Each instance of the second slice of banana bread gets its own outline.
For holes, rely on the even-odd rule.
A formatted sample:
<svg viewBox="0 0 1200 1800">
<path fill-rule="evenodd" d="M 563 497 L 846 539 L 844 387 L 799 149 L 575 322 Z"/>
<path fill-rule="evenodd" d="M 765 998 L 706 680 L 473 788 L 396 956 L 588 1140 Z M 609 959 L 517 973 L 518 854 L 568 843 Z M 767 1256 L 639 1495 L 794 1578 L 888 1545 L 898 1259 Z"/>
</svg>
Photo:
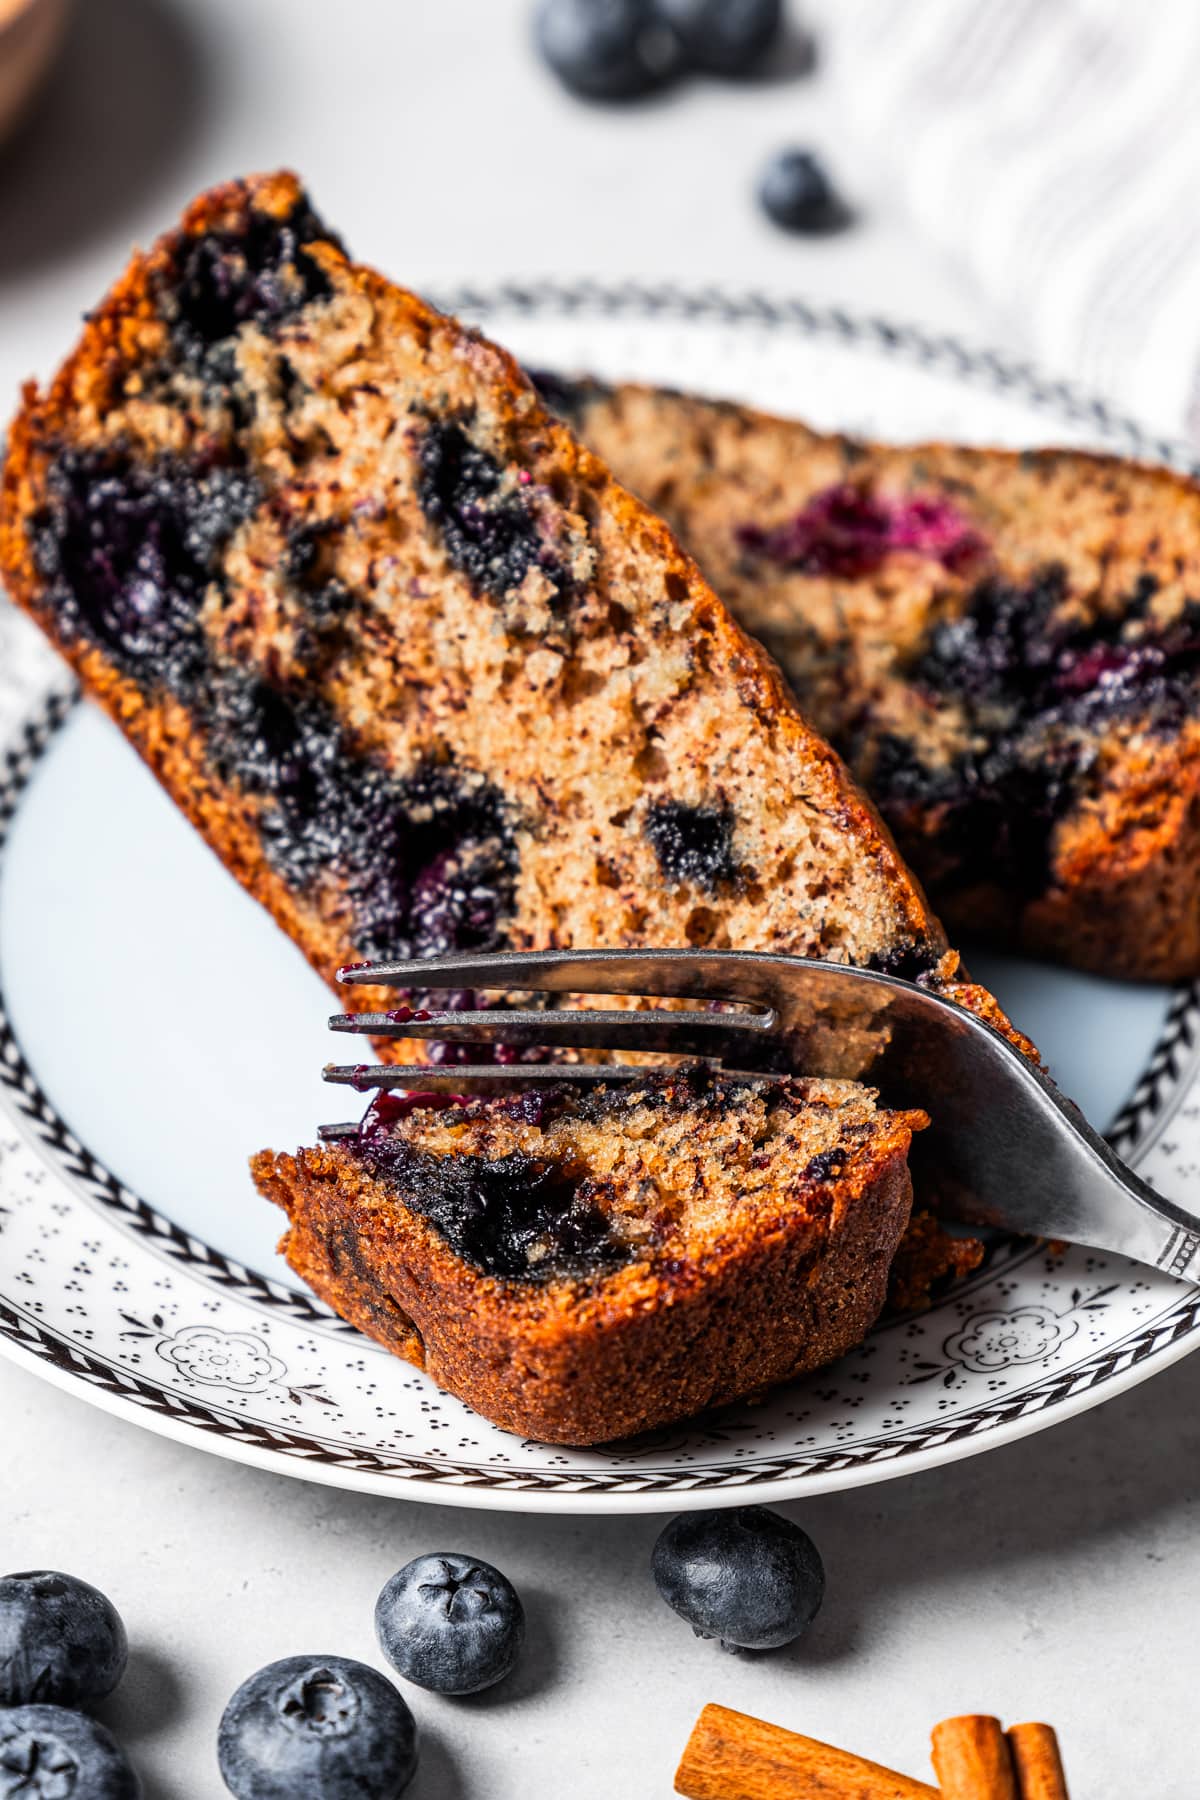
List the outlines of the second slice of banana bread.
<svg viewBox="0 0 1200 1800">
<path fill-rule="evenodd" d="M 841 751 L 873 797 L 949 925 L 1098 973 L 1154 980 L 1192 979 L 1200 972 L 1200 488 L 1170 471 L 1062 449 L 1021 454 L 932 443 L 903 448 L 814 432 L 801 423 L 667 390 L 551 380 L 545 392 L 619 477 L 667 518 L 739 620 L 777 656 L 809 718 Z"/>
</svg>

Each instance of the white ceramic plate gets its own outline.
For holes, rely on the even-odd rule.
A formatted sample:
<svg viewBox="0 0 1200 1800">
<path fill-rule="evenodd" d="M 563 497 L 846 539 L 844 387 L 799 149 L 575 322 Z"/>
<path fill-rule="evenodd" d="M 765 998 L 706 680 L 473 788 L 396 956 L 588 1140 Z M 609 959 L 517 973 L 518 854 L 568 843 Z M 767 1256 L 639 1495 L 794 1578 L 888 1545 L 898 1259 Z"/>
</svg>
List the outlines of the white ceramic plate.
<svg viewBox="0 0 1200 1800">
<path fill-rule="evenodd" d="M 330 999 L 297 954 L 194 836 L 110 725 L 73 701 L 67 678 L 29 627 L 0 606 L 0 1347 L 32 1368 L 119 1413 L 205 1449 L 347 1488 L 524 1510 L 662 1510 L 847 1487 L 930 1466 L 1031 1432 L 1108 1397 L 1200 1344 L 1200 1291 L 1112 1257 L 1009 1245 L 922 1317 L 884 1324 L 857 1353 L 766 1401 L 610 1449 L 571 1452 L 509 1437 L 313 1304 L 274 1252 L 279 1220 L 250 1188 L 247 1153 L 307 1141 L 332 1108 L 319 1079 Z M 1014 445 L 1063 440 L 1175 458 L 1099 407 L 994 357 L 862 319 L 759 299 L 583 288 L 518 290 L 450 297 L 535 365 L 632 375 L 758 401 L 825 425 L 909 437 L 943 434 Z M 1200 1203 L 1200 1083 L 1197 992 L 1136 989 L 978 956 L 975 965 L 1043 1048 L 1063 1084 L 1153 1183 L 1178 1200 Z"/>
</svg>

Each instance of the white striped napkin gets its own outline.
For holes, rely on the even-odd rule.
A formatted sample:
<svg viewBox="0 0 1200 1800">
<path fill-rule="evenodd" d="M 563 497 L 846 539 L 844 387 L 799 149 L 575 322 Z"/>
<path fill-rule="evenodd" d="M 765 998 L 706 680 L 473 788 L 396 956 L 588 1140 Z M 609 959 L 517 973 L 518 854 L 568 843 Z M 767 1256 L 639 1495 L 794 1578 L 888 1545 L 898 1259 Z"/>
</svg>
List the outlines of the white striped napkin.
<svg viewBox="0 0 1200 1800">
<path fill-rule="evenodd" d="M 921 237 L 968 268 L 1010 340 L 1025 342 L 1045 367 L 1072 375 L 1160 430 L 1200 438 L 1200 0 L 808 0 L 803 9 L 820 34 L 829 79 L 858 138 L 889 172 Z"/>
</svg>

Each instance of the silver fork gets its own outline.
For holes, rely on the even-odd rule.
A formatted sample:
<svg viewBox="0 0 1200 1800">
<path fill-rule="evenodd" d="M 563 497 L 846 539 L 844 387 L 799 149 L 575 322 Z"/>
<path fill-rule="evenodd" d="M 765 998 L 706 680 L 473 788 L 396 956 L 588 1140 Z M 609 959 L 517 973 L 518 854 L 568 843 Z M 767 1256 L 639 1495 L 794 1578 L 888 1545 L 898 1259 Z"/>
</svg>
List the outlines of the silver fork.
<svg viewBox="0 0 1200 1800">
<path fill-rule="evenodd" d="M 352 966 L 339 972 L 340 982 L 407 989 L 630 996 L 694 1000 L 702 1004 L 685 1010 L 459 1009 L 342 1014 L 329 1021 L 335 1031 L 532 1051 L 595 1048 L 700 1056 L 735 1080 L 755 1080 L 788 1066 L 808 1075 L 843 1073 L 837 1058 L 852 1031 L 873 1056 L 864 1075 L 889 1107 L 924 1107 L 933 1122 L 914 1142 L 913 1170 L 936 1181 L 941 1212 L 973 1224 L 1084 1244 L 1130 1256 L 1181 1278 L 1200 1282 L 1200 1218 L 1157 1194 L 1120 1160 L 1057 1088 L 992 1027 L 956 1004 L 898 977 L 764 952 L 642 951 L 474 954 Z M 324 1078 L 364 1090 L 501 1091 L 512 1086 L 609 1083 L 645 1079 L 644 1065 L 508 1061 L 452 1066 L 327 1066 Z M 352 1135 L 358 1126 L 325 1126 L 326 1139 Z"/>
</svg>

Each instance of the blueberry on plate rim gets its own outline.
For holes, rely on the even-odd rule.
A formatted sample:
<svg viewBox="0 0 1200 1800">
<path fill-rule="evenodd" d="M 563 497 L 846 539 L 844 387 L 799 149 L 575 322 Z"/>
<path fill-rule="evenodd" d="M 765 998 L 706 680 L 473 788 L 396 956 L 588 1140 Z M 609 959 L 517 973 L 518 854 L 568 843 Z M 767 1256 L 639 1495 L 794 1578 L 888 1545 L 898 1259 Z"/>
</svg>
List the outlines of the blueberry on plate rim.
<svg viewBox="0 0 1200 1800">
<path fill-rule="evenodd" d="M 415 1722 L 406 1703 L 389 1680 L 365 1664 L 342 1657 L 290 1656 L 265 1666 L 242 1683 L 227 1705 L 218 1731 L 218 1762 L 223 1781 L 236 1800 L 352 1800 L 395 1800 L 409 1783 L 417 1763 Z"/>
<path fill-rule="evenodd" d="M 510 1673 L 521 1651 L 525 1630 L 524 1611 L 518 1595 L 508 1579 L 486 1562 L 454 1552 L 420 1556 L 403 1567 L 384 1585 L 375 1608 L 375 1625 L 380 1646 L 389 1663 L 410 1682 L 440 1694 L 465 1695 L 493 1686 Z"/>
<path fill-rule="evenodd" d="M 690 67 L 713 75 L 736 78 L 751 73 L 774 47 L 781 33 L 784 15 L 783 0 L 653 0 L 656 13 L 676 36 Z"/>
<path fill-rule="evenodd" d="M 597 100 L 626 100 L 645 95 L 671 79 L 679 70 L 681 55 L 678 39 L 662 22 L 650 0 L 541 0 L 535 16 L 534 31 L 538 51 L 566 88 L 580 97 Z"/>
<path fill-rule="evenodd" d="M 820 1555 L 808 1535 L 781 1514 L 760 1506 L 683 1513 L 670 1521 L 657 1539 L 652 1556 L 653 1577 L 661 1597 L 703 1637 L 720 1639 L 721 1647 L 732 1651 L 777 1649 L 805 1632 L 821 1606 L 826 1580 Z"/>
<path fill-rule="evenodd" d="M 34 1571 L 9 1574 L 0 1579 L 0 1706 L 40 1703 L 70 1708 L 88 1705 L 112 1693 L 124 1673 L 128 1652 L 126 1632 L 119 1614 L 104 1594 L 79 1578 L 54 1571 Z"/>
<path fill-rule="evenodd" d="M 109 1731 L 82 1713 L 53 1705 L 33 1704 L 0 1709 L 0 1800 L 106 1800 L 141 1800 L 141 1782 Z"/>
<path fill-rule="evenodd" d="M 838 193 L 822 161 L 812 150 L 790 146 L 773 155 L 761 174 L 758 192 L 761 205 L 772 221 L 785 230 L 803 234 L 818 235 L 840 230 L 852 221 L 852 212 Z"/>
</svg>

